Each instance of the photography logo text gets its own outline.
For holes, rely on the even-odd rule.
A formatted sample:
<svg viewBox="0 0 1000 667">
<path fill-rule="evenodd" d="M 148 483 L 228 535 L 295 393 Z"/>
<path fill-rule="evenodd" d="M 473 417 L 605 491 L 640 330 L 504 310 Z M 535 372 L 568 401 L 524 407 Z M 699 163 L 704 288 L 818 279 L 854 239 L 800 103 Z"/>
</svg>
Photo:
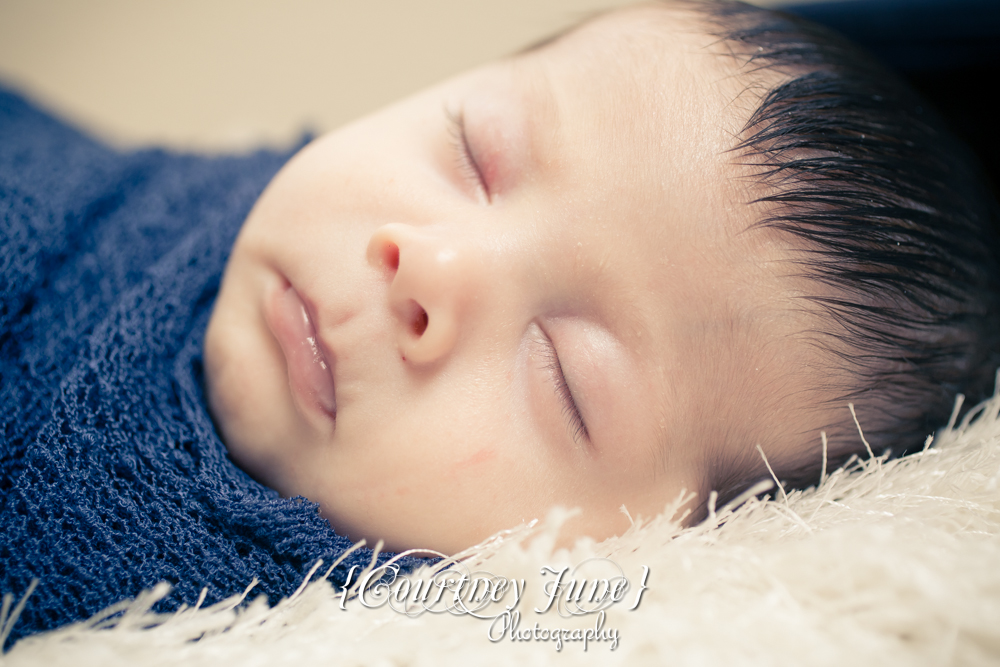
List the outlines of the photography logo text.
<svg viewBox="0 0 1000 667">
<path fill-rule="evenodd" d="M 389 607 L 397 612 L 411 617 L 428 613 L 475 617 L 488 622 L 486 635 L 490 642 L 551 642 L 558 652 L 568 643 L 580 643 L 585 652 L 593 642 L 603 643 L 615 651 L 621 638 L 618 629 L 608 625 L 608 609 L 620 604 L 629 612 L 638 609 L 648 584 L 649 568 L 644 565 L 637 586 L 633 586 L 617 563 L 607 558 L 591 558 L 573 566 L 543 566 L 538 573 L 540 580 L 531 587 L 526 579 L 514 579 L 484 571 L 470 571 L 458 564 L 426 578 L 401 577 L 399 565 L 387 564 L 360 573 L 356 565 L 349 570 L 340 604 L 345 611 L 348 604 L 359 604 L 366 608 Z M 538 593 L 531 595 L 538 602 L 533 605 L 527 601 L 529 590 L 537 586 Z M 555 616 L 562 620 L 559 625 L 551 626 L 545 621 Z"/>
</svg>

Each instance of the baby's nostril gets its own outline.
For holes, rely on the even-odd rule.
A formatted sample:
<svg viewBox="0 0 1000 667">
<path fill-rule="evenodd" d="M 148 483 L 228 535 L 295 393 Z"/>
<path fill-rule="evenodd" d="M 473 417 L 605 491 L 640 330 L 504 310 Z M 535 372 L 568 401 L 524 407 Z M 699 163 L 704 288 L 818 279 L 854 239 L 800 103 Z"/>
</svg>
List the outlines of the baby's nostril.
<svg viewBox="0 0 1000 667">
<path fill-rule="evenodd" d="M 418 306 L 418 311 L 412 323 L 412 329 L 415 335 L 419 337 L 423 335 L 428 325 L 428 316 L 425 310 Z"/>
<path fill-rule="evenodd" d="M 384 265 L 389 269 L 394 272 L 398 270 L 399 260 L 399 248 L 394 244 L 389 244 L 385 250 L 383 261 Z"/>
</svg>

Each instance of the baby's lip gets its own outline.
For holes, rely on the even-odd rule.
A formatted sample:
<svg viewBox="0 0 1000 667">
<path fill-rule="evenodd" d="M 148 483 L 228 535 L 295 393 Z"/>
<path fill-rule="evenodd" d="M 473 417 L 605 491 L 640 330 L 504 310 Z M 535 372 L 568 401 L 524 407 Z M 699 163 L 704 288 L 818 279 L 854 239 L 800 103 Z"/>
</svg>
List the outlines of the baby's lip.
<svg viewBox="0 0 1000 667">
<path fill-rule="evenodd" d="M 286 284 L 272 294 L 265 304 L 265 320 L 284 353 L 287 367 L 289 384 L 293 398 L 300 409 L 309 414 L 322 414 L 328 419 L 336 420 L 337 406 L 331 358 L 322 345 L 314 325 L 315 319 L 306 303 L 292 285 Z"/>
</svg>

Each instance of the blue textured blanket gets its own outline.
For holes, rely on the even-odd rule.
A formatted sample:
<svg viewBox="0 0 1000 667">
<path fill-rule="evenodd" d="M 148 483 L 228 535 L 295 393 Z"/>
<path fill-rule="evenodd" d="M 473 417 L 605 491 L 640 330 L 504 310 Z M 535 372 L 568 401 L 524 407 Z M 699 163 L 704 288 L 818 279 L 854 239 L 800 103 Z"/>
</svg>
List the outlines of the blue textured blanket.
<svg viewBox="0 0 1000 667">
<path fill-rule="evenodd" d="M 23 593 L 33 578 L 41 579 L 10 639 L 89 616 L 162 580 L 172 583 L 174 592 L 158 606 L 163 611 L 194 601 L 206 586 L 208 603 L 242 591 L 255 576 L 272 603 L 293 591 L 317 557 L 329 562 L 352 543 L 336 534 L 311 503 L 280 498 L 232 465 L 206 411 L 201 380 L 202 338 L 225 261 L 241 223 L 264 186 L 290 154 L 267 152 L 235 157 L 205 157 L 150 150 L 122 153 L 104 147 L 0 89 L 0 424 L 0 592 Z M 337 581 L 351 565 L 370 561 L 371 551 L 357 552 L 332 574 Z"/>
</svg>

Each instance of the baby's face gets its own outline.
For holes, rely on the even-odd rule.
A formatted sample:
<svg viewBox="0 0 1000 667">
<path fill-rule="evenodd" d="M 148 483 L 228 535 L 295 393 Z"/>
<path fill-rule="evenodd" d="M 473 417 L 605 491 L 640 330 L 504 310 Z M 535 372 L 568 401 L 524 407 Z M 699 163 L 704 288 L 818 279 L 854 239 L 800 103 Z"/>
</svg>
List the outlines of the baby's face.
<svg viewBox="0 0 1000 667">
<path fill-rule="evenodd" d="M 210 406 L 232 457 L 255 477 L 283 493 L 316 500 L 335 528 L 353 538 L 382 539 L 393 549 L 424 547 L 453 553 L 502 529 L 542 516 L 554 505 L 583 508 L 568 532 L 603 538 L 629 527 L 620 507 L 648 517 L 659 512 L 683 489 L 705 494 L 718 461 L 755 458 L 757 442 L 774 458 L 795 454 L 789 440 L 777 440 L 776 423 L 795 423 L 797 385 L 787 377 L 809 353 L 793 336 L 789 279 L 781 276 L 782 249 L 751 231 L 730 149 L 741 121 L 731 102 L 740 90 L 683 15 L 649 7 L 605 16 L 541 48 L 457 77 L 315 141 L 290 162 L 263 193 L 234 247 L 205 343 Z"/>
</svg>

